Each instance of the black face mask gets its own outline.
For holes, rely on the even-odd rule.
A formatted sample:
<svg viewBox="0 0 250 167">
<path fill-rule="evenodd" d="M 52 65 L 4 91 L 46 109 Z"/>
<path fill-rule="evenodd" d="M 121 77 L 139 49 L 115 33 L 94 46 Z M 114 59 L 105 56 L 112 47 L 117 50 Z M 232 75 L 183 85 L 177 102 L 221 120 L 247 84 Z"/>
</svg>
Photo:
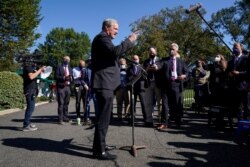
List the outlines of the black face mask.
<svg viewBox="0 0 250 167">
<path fill-rule="evenodd" d="M 150 54 L 150 58 L 154 58 L 156 56 L 154 54 Z"/>
<path fill-rule="evenodd" d="M 240 50 L 236 48 L 233 49 L 233 54 L 237 56 L 240 55 Z"/>
<path fill-rule="evenodd" d="M 64 61 L 63 63 L 64 65 L 68 65 L 70 63 L 68 61 Z"/>
</svg>

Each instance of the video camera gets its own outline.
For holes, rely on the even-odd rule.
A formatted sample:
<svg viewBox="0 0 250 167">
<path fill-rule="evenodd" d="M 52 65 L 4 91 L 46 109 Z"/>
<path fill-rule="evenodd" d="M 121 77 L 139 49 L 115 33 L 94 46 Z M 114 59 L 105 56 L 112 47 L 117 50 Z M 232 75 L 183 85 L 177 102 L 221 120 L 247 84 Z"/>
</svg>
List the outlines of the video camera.
<svg viewBox="0 0 250 167">
<path fill-rule="evenodd" d="M 23 64 L 21 65 L 23 66 L 33 66 L 35 67 L 45 65 L 45 61 L 43 60 L 44 54 L 38 52 L 38 50 L 35 50 L 34 53 L 30 54 L 20 52 L 16 57 L 16 61 Z"/>
</svg>

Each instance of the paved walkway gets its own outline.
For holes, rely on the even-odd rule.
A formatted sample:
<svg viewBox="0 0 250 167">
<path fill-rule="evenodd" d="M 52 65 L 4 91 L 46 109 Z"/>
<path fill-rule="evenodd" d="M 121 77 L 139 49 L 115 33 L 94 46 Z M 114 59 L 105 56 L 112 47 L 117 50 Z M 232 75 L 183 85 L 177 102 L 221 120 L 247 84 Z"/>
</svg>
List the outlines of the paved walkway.
<svg viewBox="0 0 250 167">
<path fill-rule="evenodd" d="M 134 157 L 127 151 L 117 149 L 111 152 L 119 156 L 115 161 L 101 161 L 92 158 L 92 152 L 91 152 L 94 128 L 83 126 L 78 126 L 73 124 L 57 125 L 57 103 L 55 102 L 38 106 L 32 120 L 38 126 L 39 130 L 32 132 L 24 132 L 20 131 L 23 119 L 24 111 L 14 113 L 6 115 L 0 116 L 0 167 L 83 167 L 87 167 L 91 166 L 95 167 L 102 166 L 113 167 L 125 167 L 136 166 L 141 167 L 145 166 L 160 167 L 166 166 L 175 167 L 189 166 L 194 167 L 206 166 L 211 167 L 224 167 L 235 166 L 239 167 L 250 166 L 250 148 L 246 146 L 238 146 L 233 141 L 234 133 L 228 129 L 223 132 L 207 127 L 207 114 L 197 114 L 191 111 L 185 112 L 183 125 L 181 129 L 170 128 L 167 132 L 159 132 L 152 128 L 147 128 L 137 125 L 135 131 L 135 137 L 136 145 L 146 145 L 147 149 L 138 150 L 138 156 Z M 131 127 L 126 123 L 120 123 L 116 121 L 110 126 L 107 137 L 107 143 L 120 147 L 132 144 L 131 137 Z M 73 117 L 74 115 L 74 99 L 70 104 L 70 110 Z M 140 118 L 140 108 L 137 108 L 138 118 Z M 117 108 L 114 104 L 114 112 Z"/>
</svg>

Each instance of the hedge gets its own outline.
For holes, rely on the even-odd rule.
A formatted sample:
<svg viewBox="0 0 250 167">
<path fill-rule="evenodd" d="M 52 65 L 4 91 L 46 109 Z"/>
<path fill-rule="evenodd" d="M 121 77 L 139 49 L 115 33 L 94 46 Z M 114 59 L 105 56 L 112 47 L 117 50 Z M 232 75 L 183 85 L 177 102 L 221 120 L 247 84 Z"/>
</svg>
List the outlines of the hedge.
<svg viewBox="0 0 250 167">
<path fill-rule="evenodd" d="M 4 72 L 0 72 L 0 110 L 15 108 L 24 108 L 24 103 L 25 101 L 23 93 L 23 81 L 22 77 L 15 73 L 6 71 L 2 71 Z"/>
</svg>

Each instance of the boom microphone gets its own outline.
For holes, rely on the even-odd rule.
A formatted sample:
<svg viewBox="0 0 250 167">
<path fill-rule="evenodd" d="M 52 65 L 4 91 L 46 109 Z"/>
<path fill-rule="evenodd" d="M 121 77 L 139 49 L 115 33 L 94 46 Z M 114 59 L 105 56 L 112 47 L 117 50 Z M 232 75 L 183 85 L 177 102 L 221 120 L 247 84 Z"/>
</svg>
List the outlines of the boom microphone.
<svg viewBox="0 0 250 167">
<path fill-rule="evenodd" d="M 187 15 L 188 14 L 192 12 L 197 10 L 203 6 L 199 3 L 194 6 L 186 10 Z"/>
</svg>

